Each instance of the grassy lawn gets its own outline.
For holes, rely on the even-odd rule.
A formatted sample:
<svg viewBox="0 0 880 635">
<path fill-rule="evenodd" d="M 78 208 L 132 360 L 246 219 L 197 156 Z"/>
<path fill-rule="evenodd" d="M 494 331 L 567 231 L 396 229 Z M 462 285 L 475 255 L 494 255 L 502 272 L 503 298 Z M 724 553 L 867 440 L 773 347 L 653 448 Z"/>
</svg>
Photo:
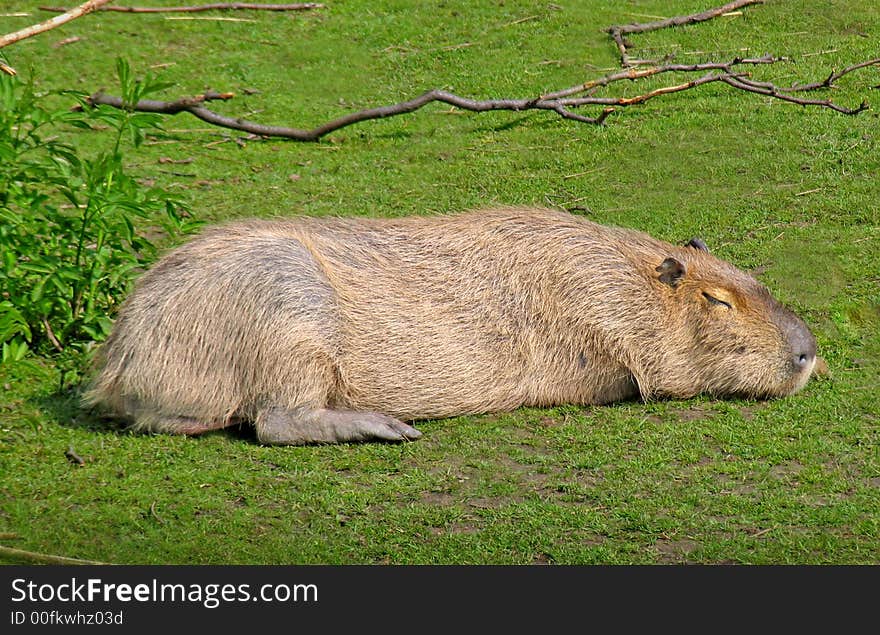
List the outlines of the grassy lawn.
<svg viewBox="0 0 880 635">
<path fill-rule="evenodd" d="M 199 217 L 211 222 L 250 216 L 419 214 L 498 204 L 536 204 L 576 208 L 598 222 L 638 228 L 675 243 L 701 235 L 716 254 L 755 274 L 810 324 L 831 371 L 795 396 L 770 402 L 695 400 L 520 411 L 417 423 L 425 436 L 415 444 L 261 448 L 250 429 L 224 431 L 199 438 L 135 435 L 78 409 L 78 388 L 62 388 L 52 359 L 37 359 L 37 368 L 0 364 L 0 534 L 16 534 L 1 544 L 26 550 L 117 563 L 566 563 L 880 563 L 880 66 L 856 71 L 819 96 L 852 107 L 867 99 L 874 108 L 855 117 L 791 104 L 713 84 L 616 111 L 602 128 L 565 120 L 547 112 L 461 112 L 437 103 L 415 113 L 345 128 L 314 144 L 248 139 L 182 114 L 165 120 L 166 132 L 125 153 L 129 168 L 138 178 L 184 194 Z M 695 12 L 716 4 L 710 0 L 598 2 L 328 0 L 328 8 L 308 13 L 237 12 L 194 15 L 232 17 L 246 21 L 172 20 L 164 15 L 94 14 L 2 50 L 8 62 L 43 90 L 115 91 L 115 56 L 124 56 L 137 74 L 160 68 L 168 100 L 213 89 L 238 95 L 211 108 L 234 117 L 307 128 L 354 110 L 397 102 L 438 87 L 476 98 L 524 98 L 573 85 L 618 69 L 617 51 L 604 29 L 611 25 Z M 793 62 L 751 68 L 755 78 L 784 85 L 822 80 L 833 70 L 878 56 L 880 5 L 855 0 L 809 3 L 779 0 L 699 25 L 631 36 L 635 58 L 674 53 L 676 62 L 728 61 L 735 56 L 784 55 Z M 0 32 L 9 32 L 46 18 L 38 0 L 9 0 L 0 12 Z M 636 84 L 618 84 L 611 93 L 633 95 L 683 79 L 665 76 Z M 107 135 L 59 130 L 88 155 Z M 64 456 L 71 445 L 87 463 L 73 466 Z M 145 5 L 179 5 L 178 0 L 153 0 Z"/>
</svg>

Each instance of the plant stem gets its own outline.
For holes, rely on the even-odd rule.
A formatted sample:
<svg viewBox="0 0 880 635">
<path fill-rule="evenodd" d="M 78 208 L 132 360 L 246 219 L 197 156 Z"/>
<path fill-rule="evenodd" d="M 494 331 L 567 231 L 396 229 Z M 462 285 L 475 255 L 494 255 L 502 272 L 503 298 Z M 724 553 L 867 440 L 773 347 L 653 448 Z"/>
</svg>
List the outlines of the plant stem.
<svg viewBox="0 0 880 635">
<path fill-rule="evenodd" d="M 83 211 L 81 219 L 80 230 L 78 236 L 77 247 L 74 261 L 74 265 L 76 269 L 80 268 L 81 257 L 84 243 L 86 230 L 89 220 L 89 211 L 92 207 L 92 197 L 90 196 L 86 207 Z M 71 313 L 74 320 L 78 317 L 82 294 L 82 290 L 78 281 L 73 284 L 74 291 L 71 303 Z"/>
</svg>

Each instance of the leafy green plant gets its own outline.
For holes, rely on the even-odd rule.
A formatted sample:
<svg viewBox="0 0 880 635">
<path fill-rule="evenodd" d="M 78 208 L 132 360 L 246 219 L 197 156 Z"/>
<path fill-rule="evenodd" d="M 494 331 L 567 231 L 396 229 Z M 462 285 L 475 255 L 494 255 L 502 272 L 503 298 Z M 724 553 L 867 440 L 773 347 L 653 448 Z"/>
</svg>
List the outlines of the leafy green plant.
<svg viewBox="0 0 880 635">
<path fill-rule="evenodd" d="M 172 239 L 195 228 L 184 201 L 159 188 L 143 186 L 126 172 L 121 149 L 126 138 L 137 148 L 149 130 L 159 128 L 159 116 L 104 107 L 91 108 L 81 94 L 82 107 L 78 112 L 46 109 L 32 86 L 4 75 L 0 79 L 0 342 L 3 351 L 0 363 L 21 360 L 30 352 L 79 352 L 104 339 L 112 326 L 112 316 L 138 272 L 156 258 L 157 246 L 148 235 Z M 54 137 L 65 125 L 91 129 L 98 122 L 113 131 L 112 148 L 90 158 Z M 125 60 L 117 60 L 117 70 L 125 103 L 132 104 L 144 96 L 165 87 L 151 76 L 135 81 Z"/>
</svg>

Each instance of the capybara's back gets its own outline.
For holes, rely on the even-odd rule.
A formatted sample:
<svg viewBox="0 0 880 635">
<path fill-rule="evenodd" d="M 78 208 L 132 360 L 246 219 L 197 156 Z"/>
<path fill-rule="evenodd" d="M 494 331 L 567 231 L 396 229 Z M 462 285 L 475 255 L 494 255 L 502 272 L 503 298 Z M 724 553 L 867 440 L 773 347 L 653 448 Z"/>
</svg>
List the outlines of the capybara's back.
<svg viewBox="0 0 880 635">
<path fill-rule="evenodd" d="M 598 404 L 636 397 L 686 397 L 701 393 L 769 397 L 791 394 L 805 385 L 815 360 L 815 341 L 802 321 L 782 306 L 753 278 L 708 253 L 700 241 L 680 248 L 635 231 L 602 226 L 566 213 L 542 209 L 504 209 L 404 219 L 316 219 L 244 222 L 215 228 L 165 256 L 137 282 L 101 352 L 101 368 L 86 398 L 148 430 L 194 434 L 240 421 L 254 422 L 261 443 L 291 443 L 416 439 L 421 433 L 402 421 L 563 403 Z"/>
</svg>

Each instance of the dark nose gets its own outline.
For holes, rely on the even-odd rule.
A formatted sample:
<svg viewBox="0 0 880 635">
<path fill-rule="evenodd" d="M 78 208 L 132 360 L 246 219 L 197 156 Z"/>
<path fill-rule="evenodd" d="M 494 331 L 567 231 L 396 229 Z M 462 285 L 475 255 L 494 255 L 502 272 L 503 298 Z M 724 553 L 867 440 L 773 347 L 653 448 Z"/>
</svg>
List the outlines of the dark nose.
<svg viewBox="0 0 880 635">
<path fill-rule="evenodd" d="M 785 333 L 791 352 L 791 361 L 796 370 L 800 371 L 811 366 L 815 359 L 816 353 L 816 343 L 815 339 L 806 326 L 801 320 L 796 318 L 785 325 Z"/>
</svg>

